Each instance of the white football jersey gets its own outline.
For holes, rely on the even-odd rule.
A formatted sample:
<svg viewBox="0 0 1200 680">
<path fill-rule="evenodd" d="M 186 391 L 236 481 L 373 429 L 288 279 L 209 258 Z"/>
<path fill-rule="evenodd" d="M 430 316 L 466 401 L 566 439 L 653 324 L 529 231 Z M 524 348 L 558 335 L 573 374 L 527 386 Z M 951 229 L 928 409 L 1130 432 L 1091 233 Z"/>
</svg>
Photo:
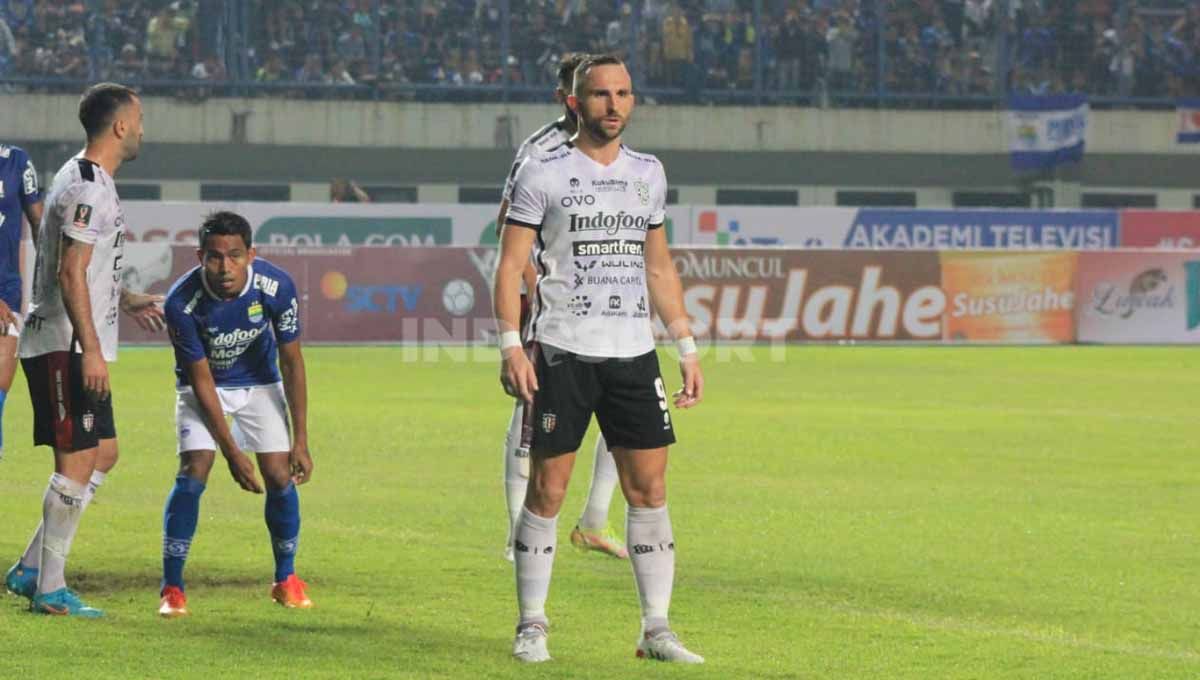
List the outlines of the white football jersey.
<svg viewBox="0 0 1200 680">
<path fill-rule="evenodd" d="M 110 363 L 117 358 L 118 320 L 125 221 L 112 177 L 99 165 L 78 156 L 66 163 L 55 176 L 48 193 L 40 228 L 31 304 L 20 339 L 20 356 L 26 358 L 58 351 L 82 351 L 66 312 L 58 279 L 64 237 L 93 245 L 93 252 L 86 272 L 92 315 L 104 359 Z"/>
<path fill-rule="evenodd" d="M 531 135 L 519 146 L 503 190 L 503 199 L 511 202 L 511 194 L 513 183 L 516 173 L 522 162 L 532 153 L 546 153 L 558 148 L 569 141 L 571 135 L 566 131 L 566 120 L 564 116 L 540 128 Z"/>
<path fill-rule="evenodd" d="M 664 226 L 667 185 L 663 167 L 655 156 L 636 153 L 622 146 L 617 159 L 609 166 L 602 166 L 569 143 L 550 153 L 533 155 L 522 164 L 515 177 L 507 222 L 538 230 L 532 254 L 539 275 L 532 301 L 531 339 L 581 355 L 623 358 L 639 356 L 654 349 L 645 272 L 644 245 L 647 231 Z"/>
</svg>

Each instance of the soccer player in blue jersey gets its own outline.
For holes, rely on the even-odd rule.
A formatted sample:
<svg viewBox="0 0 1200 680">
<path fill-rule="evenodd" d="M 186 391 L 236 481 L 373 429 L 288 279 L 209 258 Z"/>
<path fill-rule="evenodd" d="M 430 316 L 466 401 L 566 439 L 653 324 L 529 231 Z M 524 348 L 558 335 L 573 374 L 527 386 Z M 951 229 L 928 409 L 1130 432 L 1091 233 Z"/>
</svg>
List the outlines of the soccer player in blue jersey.
<svg viewBox="0 0 1200 680">
<path fill-rule="evenodd" d="M 22 283 L 19 261 L 20 242 L 22 231 L 22 215 L 29 220 L 32 235 L 36 238 L 42 214 L 43 202 L 37 173 L 31 160 L 22 148 L 0 144 L 0 422 L 2 422 L 4 405 L 15 374 L 17 341 L 22 299 Z M 0 458 L 3 458 L 3 432 L 0 424 Z"/>
<path fill-rule="evenodd" d="M 251 460 L 243 451 L 254 451 L 266 488 L 265 518 L 276 562 L 272 598 L 287 608 L 308 608 L 313 605 L 293 567 L 301 527 L 296 485 L 309 481 L 314 466 L 307 445 L 306 372 L 301 350 L 298 301 L 294 283 L 284 270 L 256 256 L 248 221 L 233 212 L 217 212 L 206 218 L 199 231 L 199 265 L 178 280 L 167 295 L 165 314 L 176 357 L 177 396 L 176 415 L 180 467 L 164 511 L 163 576 L 159 614 L 168 618 L 188 615 L 182 572 L 198 520 L 200 500 L 219 447 L 236 482 L 246 491 L 263 493 Z"/>
</svg>

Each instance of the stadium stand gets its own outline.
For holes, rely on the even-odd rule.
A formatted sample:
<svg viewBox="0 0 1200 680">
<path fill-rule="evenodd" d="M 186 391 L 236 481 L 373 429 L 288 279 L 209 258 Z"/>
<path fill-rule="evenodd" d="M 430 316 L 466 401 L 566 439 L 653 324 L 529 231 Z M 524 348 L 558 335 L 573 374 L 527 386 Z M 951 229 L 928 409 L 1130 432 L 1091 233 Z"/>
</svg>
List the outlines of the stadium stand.
<svg viewBox="0 0 1200 680">
<path fill-rule="evenodd" d="M 994 103 L 1005 91 L 1030 93 L 1085 92 L 1097 98 L 1162 99 L 1194 94 L 1200 69 L 1200 5 L 1174 0 L 645 0 L 633 2 L 589 0 L 269 0 L 79 1 L 0 0 L 0 77 L 9 89 L 72 90 L 78 81 L 105 78 L 141 84 L 144 90 L 195 96 L 236 87 L 238 94 L 269 93 L 273 96 L 443 100 L 543 99 L 559 55 L 567 51 L 614 51 L 630 60 L 643 91 L 665 102 L 704 103 L 801 101 L 826 105 L 885 99 L 895 105 L 943 107 Z"/>
</svg>

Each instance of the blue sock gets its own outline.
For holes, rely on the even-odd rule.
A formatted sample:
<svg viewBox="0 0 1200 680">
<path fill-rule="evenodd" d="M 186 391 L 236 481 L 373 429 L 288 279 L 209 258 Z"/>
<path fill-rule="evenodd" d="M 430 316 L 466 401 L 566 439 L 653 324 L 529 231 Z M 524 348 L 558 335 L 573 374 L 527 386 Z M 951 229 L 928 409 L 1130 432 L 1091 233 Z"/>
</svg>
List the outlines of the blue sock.
<svg viewBox="0 0 1200 680">
<path fill-rule="evenodd" d="M 171 492 L 168 497 L 164 511 L 163 566 L 163 588 L 169 585 L 184 589 L 183 570 L 198 521 L 200 498 L 206 487 L 204 483 L 184 475 L 179 475 Z"/>
<path fill-rule="evenodd" d="M 3 451 L 3 432 L 2 423 L 4 406 L 8 392 L 4 390 L 0 390 L 0 451 Z"/>
<path fill-rule="evenodd" d="M 270 533 L 275 561 L 275 582 L 282 582 L 294 573 L 294 562 L 297 549 L 300 527 L 299 501 L 297 492 L 294 484 L 290 483 L 282 490 L 268 491 L 265 506 L 265 520 Z"/>
</svg>

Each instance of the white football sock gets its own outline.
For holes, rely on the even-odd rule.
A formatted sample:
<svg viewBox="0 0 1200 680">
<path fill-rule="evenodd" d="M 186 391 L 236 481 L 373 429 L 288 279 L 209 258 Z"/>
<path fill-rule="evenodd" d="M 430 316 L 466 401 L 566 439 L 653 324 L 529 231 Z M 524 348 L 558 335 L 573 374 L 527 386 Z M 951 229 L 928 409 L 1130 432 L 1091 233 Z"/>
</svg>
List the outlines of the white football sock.
<svg viewBox="0 0 1200 680">
<path fill-rule="evenodd" d="M 27 568 L 38 569 L 41 563 L 42 541 L 43 524 L 40 522 L 24 553 L 20 560 L 21 565 Z M 92 474 L 83 498 L 83 510 L 89 505 L 99 486 L 103 484 L 106 478 L 106 473 L 96 470 Z"/>
<path fill-rule="evenodd" d="M 578 525 L 583 529 L 600 530 L 609 525 L 608 515 L 614 491 L 619 481 L 618 471 L 611 452 L 608 447 L 602 434 L 597 439 L 593 474 L 586 504 Z"/>
<path fill-rule="evenodd" d="M 83 509 L 84 496 L 87 492 L 87 487 L 56 473 L 51 478 L 44 497 L 43 506 L 42 554 L 38 580 L 38 593 L 46 594 L 65 587 L 65 564 Z"/>
<path fill-rule="evenodd" d="M 504 471 L 506 500 L 509 516 L 509 532 L 506 544 L 511 545 L 520 513 L 524 503 L 529 471 L 529 452 L 521 448 L 524 407 L 522 402 L 518 401 L 514 409 L 506 437 L 505 446 Z"/>
<path fill-rule="evenodd" d="M 556 545 L 557 516 L 552 518 L 544 518 L 536 515 L 527 509 L 523 509 L 517 524 L 514 542 L 514 559 L 520 617 L 518 628 L 533 623 L 549 624 L 544 611 L 549 588 Z"/>
<path fill-rule="evenodd" d="M 668 612 L 672 593 L 675 562 L 675 552 L 672 529 L 666 505 L 659 508 L 627 507 L 627 541 L 632 566 L 643 612 L 643 631 L 649 632 L 668 628 Z"/>
</svg>

